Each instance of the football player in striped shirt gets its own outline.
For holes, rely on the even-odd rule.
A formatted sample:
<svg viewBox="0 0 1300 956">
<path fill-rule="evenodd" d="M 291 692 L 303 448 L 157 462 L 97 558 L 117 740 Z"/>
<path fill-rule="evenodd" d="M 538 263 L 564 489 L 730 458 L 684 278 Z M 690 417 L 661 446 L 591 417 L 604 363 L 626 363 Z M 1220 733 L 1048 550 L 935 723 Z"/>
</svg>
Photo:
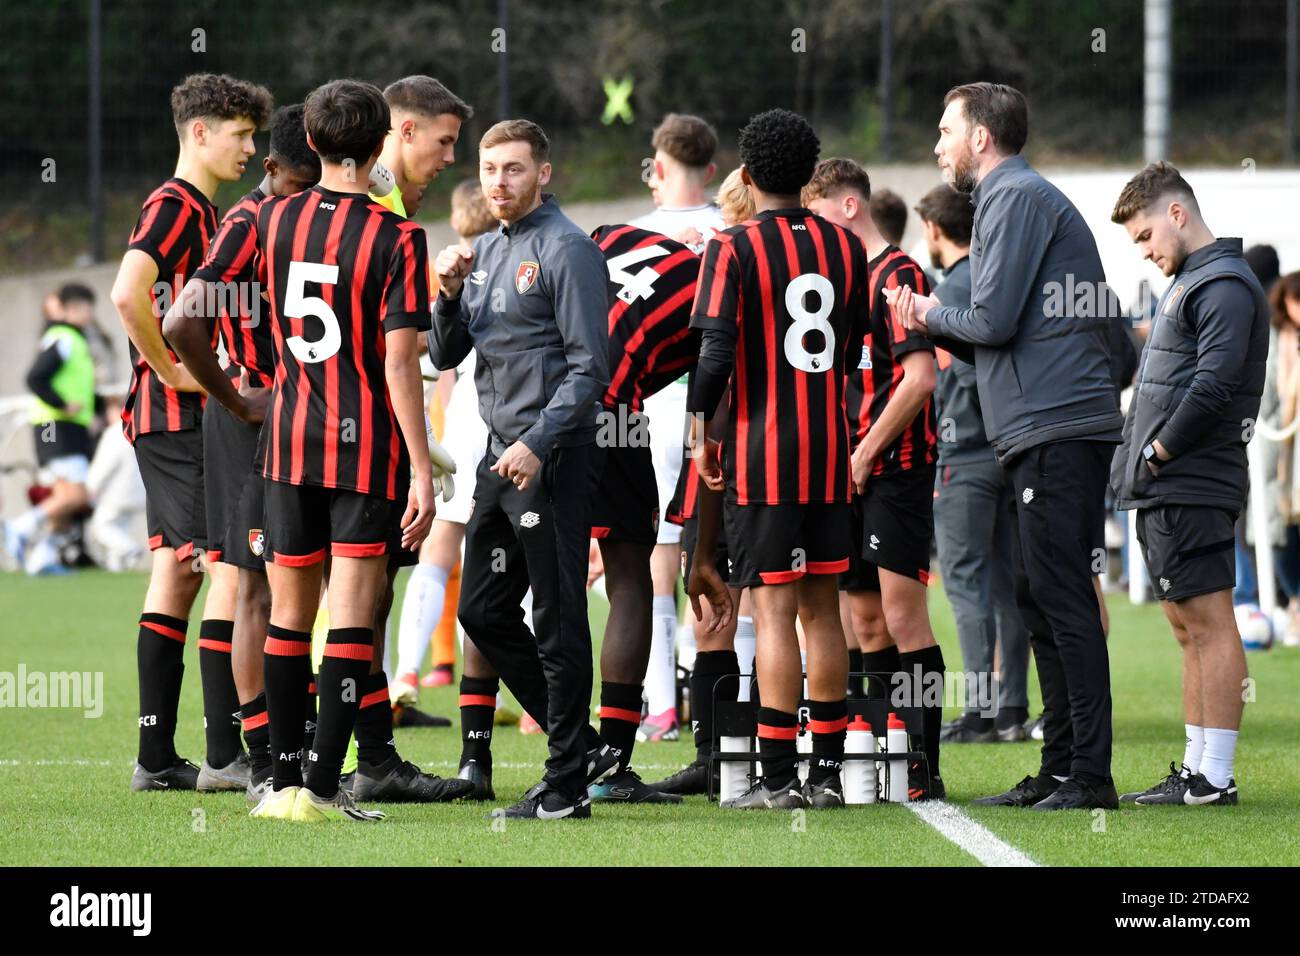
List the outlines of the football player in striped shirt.
<svg viewBox="0 0 1300 956">
<path fill-rule="evenodd" d="M 264 482 L 255 463 L 257 443 L 276 366 L 271 326 L 257 280 L 255 215 L 258 205 L 269 196 L 289 196 L 312 186 L 320 177 L 320 159 L 306 141 L 302 103 L 278 108 L 272 117 L 268 155 L 263 159 L 264 179 L 227 213 L 204 261 L 164 319 L 163 330 L 188 371 L 211 396 L 204 413 L 205 491 L 211 570 L 237 575 L 237 598 L 231 610 L 225 651 L 233 668 L 239 703 L 239 714 L 250 763 L 247 790 L 251 802 L 257 803 L 270 786 L 271 758 L 263 673 L 263 648 L 271 603 L 263 545 Z M 222 370 L 214 350 L 214 327 L 227 357 L 227 367 Z M 247 391 L 242 397 L 235 389 L 242 384 Z"/>
<path fill-rule="evenodd" d="M 342 79 L 316 89 L 305 101 L 306 135 L 323 162 L 320 184 L 294 196 L 268 199 L 257 209 L 256 228 L 260 272 L 268 290 L 278 364 L 262 445 L 266 503 L 265 543 L 273 602 L 265 652 L 266 689 L 273 757 L 273 788 L 253 810 L 254 816 L 297 820 L 372 821 L 383 815 L 358 809 L 350 794 L 339 786 L 340 770 L 374 652 L 375 610 L 385 585 L 389 556 L 400 549 L 417 550 L 435 514 L 431 466 L 424 439 L 418 335 L 430 322 L 427 248 L 423 229 L 368 199 L 367 178 L 390 126 L 390 110 L 376 86 Z M 328 594 L 330 626 L 317 683 L 320 712 L 305 782 L 298 761 L 310 668 L 310 632 L 316 615 L 326 553 L 331 557 Z"/>
<path fill-rule="evenodd" d="M 660 495 L 644 403 L 691 371 L 699 355 L 699 333 L 688 326 L 701 262 L 692 249 L 661 234 L 628 225 L 601 226 L 592 235 L 606 259 L 610 280 L 610 384 L 602 398 L 601 427 L 596 440 L 607 448 L 602 473 L 593 505 L 592 534 L 599 542 L 610 604 L 601 653 L 600 735 L 619 756 L 619 769 L 611 778 L 588 787 L 592 801 L 679 803 L 681 795 L 664 795 L 645 785 L 629 765 L 641 718 L 641 698 L 652 646 L 652 556 L 660 536 Z M 687 422 L 683 411 L 674 422 L 660 420 L 657 427 L 681 435 Z M 665 635 L 670 662 L 676 613 Z M 730 612 L 711 621 L 714 630 L 727 626 Z"/>
<path fill-rule="evenodd" d="M 838 604 L 838 577 L 849 565 L 850 444 L 843 400 L 850 353 L 866 332 L 867 264 L 863 246 L 847 231 L 799 206 L 799 195 L 817 165 L 819 138 L 799 115 L 778 108 L 753 117 L 739 135 L 743 177 L 755 197 L 756 218 L 718 234 L 705 248 L 691 324 L 704 332 L 690 409 L 708 430 L 725 395 L 729 399 L 729 424 L 721 463 L 711 442 L 695 442 L 695 463 L 707 485 L 725 488 L 724 519 L 733 566 L 731 585 L 751 588 L 758 638 L 757 667 L 762 699 L 757 716 L 763 774 L 747 792 L 725 804 L 738 809 L 842 806 L 841 772 L 846 724 L 847 657 Z M 807 645 L 809 726 L 814 738 L 808 783 L 801 788 L 796 771 L 797 716 L 803 683 L 796 617 L 802 622 Z M 702 511 L 696 565 L 706 536 Z"/>
<path fill-rule="evenodd" d="M 196 789 L 200 769 L 176 754 L 174 739 L 184 666 L 183 654 L 190 611 L 203 579 L 196 552 L 206 548 L 201 388 L 172 352 L 161 331 L 161 316 L 202 261 L 217 227 L 217 211 L 211 200 L 220 183 L 239 180 L 254 149 L 253 135 L 269 118 L 273 99 L 266 89 L 225 75 L 197 74 L 186 78 L 170 95 L 180 150 L 175 173 L 146 199 L 110 295 L 131 341 L 132 377 L 123 412 L 124 434 L 134 447 L 146 494 L 146 510 L 153 563 L 136 642 L 139 682 L 139 748 L 131 790 Z M 218 652 L 200 657 L 208 729 L 206 762 L 213 768 L 229 767 L 244 758 L 233 714 L 239 703 L 228 655 Z M 212 607 L 234 601 L 229 589 L 212 588 L 208 594 Z M 204 635 L 200 636 L 219 644 L 221 635 Z"/>
<path fill-rule="evenodd" d="M 836 158 L 821 161 L 803 192 L 804 203 L 815 212 L 855 234 L 869 256 L 869 325 L 866 336 L 851 343 L 847 403 L 855 494 L 853 505 L 854 553 L 850 568 L 840 581 L 847 595 L 846 615 L 858 640 L 850 652 L 850 670 L 905 675 L 905 679 L 891 678 L 890 690 L 910 688 L 906 704 L 921 707 L 929 778 L 918 765 L 910 769 L 909 787 L 911 799 L 942 799 L 945 791 L 938 768 L 944 662 L 930 626 L 926 601 L 933 522 L 936 441 L 933 393 L 936 381 L 934 347 L 924 335 L 905 330 L 885 300 L 884 292 L 905 285 L 927 295 L 930 286 L 919 264 L 881 236 L 869 212 L 870 182 L 866 171 L 853 160 Z M 937 682 L 939 700 L 923 691 Z M 861 688 L 854 686 L 854 696 L 864 696 Z"/>
</svg>

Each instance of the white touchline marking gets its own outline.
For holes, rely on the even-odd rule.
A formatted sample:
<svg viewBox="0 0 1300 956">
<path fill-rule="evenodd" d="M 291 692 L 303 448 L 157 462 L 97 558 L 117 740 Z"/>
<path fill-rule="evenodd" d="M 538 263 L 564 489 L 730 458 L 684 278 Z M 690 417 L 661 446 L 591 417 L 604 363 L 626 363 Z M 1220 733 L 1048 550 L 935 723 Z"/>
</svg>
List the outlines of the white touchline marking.
<svg viewBox="0 0 1300 956">
<path fill-rule="evenodd" d="M 1002 840 L 985 827 L 972 819 L 956 806 L 944 802 L 930 801 L 917 801 L 904 804 L 914 813 L 961 849 L 974 857 L 984 866 L 1011 867 L 1036 867 L 1040 865 L 1023 852 Z"/>
</svg>

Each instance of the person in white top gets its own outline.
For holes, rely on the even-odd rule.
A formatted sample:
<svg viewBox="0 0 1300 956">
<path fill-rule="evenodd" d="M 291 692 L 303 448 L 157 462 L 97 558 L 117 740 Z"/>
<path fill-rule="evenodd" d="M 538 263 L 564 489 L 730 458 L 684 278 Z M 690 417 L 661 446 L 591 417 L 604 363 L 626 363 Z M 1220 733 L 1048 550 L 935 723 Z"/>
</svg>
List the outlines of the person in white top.
<svg viewBox="0 0 1300 956">
<path fill-rule="evenodd" d="M 670 113 L 660 122 L 651 139 L 655 151 L 650 186 L 657 210 L 631 221 L 631 225 L 674 238 L 699 252 L 712 236 L 725 227 L 721 211 L 705 190 L 718 169 L 713 159 L 719 141 L 711 124 L 693 115 Z M 661 520 L 652 562 L 654 593 L 651 655 L 645 683 L 649 710 L 637 736 L 640 741 L 675 740 L 679 734 L 676 704 L 676 663 L 674 645 L 678 622 L 674 588 L 680 573 L 680 526 Z M 660 516 L 666 514 L 678 480 L 685 437 L 687 386 L 685 376 L 645 401 L 644 411 L 650 422 L 651 447 L 659 492 Z"/>
</svg>

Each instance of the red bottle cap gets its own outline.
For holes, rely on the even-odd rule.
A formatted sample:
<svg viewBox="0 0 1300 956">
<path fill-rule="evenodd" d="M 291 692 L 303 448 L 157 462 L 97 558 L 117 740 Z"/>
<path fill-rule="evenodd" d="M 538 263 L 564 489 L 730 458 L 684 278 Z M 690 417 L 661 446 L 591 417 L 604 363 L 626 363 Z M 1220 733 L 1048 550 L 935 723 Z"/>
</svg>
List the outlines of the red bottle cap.
<svg viewBox="0 0 1300 956">
<path fill-rule="evenodd" d="M 888 721 L 887 728 L 890 730 L 906 730 L 906 727 L 904 723 L 896 714 L 891 712 L 888 716 Z"/>
<path fill-rule="evenodd" d="M 847 725 L 847 730 L 852 731 L 871 732 L 872 728 L 861 715 L 856 715 L 852 722 Z"/>
</svg>

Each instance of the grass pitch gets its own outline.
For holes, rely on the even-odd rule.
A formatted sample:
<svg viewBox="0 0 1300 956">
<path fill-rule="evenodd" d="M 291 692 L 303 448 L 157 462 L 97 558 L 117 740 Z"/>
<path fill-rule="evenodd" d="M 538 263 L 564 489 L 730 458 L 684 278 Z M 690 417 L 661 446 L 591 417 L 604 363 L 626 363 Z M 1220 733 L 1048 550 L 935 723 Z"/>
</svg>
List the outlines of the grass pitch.
<svg viewBox="0 0 1300 956">
<path fill-rule="evenodd" d="M 89 572 L 49 580 L 0 573 L 0 672 L 103 672 L 102 716 L 91 718 L 78 709 L 0 708 L 0 844 L 10 865 L 709 865 L 976 865 L 976 859 L 903 807 L 882 805 L 803 815 L 723 812 L 700 796 L 680 806 L 594 806 L 592 820 L 561 823 L 489 821 L 486 805 L 392 806 L 387 820 L 375 826 L 304 826 L 249 819 L 243 794 L 129 793 L 136 740 L 135 624 L 147 582 L 144 576 Z M 971 798 L 1004 789 L 1037 768 L 1037 743 L 949 746 L 941 768 L 952 804 L 1042 865 L 1300 865 L 1299 650 L 1278 648 L 1248 657 L 1255 699 L 1247 708 L 1237 766 L 1243 804 L 1237 808 L 1131 808 L 1104 814 L 1041 814 L 968 807 Z M 1110 603 L 1115 739 L 1114 777 L 1120 790 L 1144 788 L 1163 776 L 1170 761 L 1181 758 L 1182 739 L 1177 648 L 1157 606 L 1135 608 L 1120 596 Z M 496 733 L 494 785 L 502 803 L 511 802 L 540 776 L 545 741 L 505 726 Z M 400 753 L 436 773 L 452 774 L 459 751 L 458 729 L 397 730 Z M 193 621 L 177 748 L 197 763 L 204 753 L 196 652 Z M 689 761 L 692 746 L 686 741 L 637 746 L 634 764 L 649 781 Z M 941 586 L 931 590 L 932 617 L 951 671 L 959 669 L 960 656 Z M 422 709 L 456 718 L 455 688 L 422 691 Z M 593 631 L 598 636 L 606 608 L 592 598 Z"/>
</svg>

